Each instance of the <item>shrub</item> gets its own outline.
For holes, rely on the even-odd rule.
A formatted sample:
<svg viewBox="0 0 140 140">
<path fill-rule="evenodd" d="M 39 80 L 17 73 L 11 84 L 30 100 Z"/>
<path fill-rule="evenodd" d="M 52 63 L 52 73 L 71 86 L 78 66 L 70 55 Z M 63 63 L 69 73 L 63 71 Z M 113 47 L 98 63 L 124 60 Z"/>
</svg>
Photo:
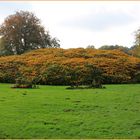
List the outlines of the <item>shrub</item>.
<svg viewBox="0 0 140 140">
<path fill-rule="evenodd" d="M 16 79 L 16 85 L 15 83 L 14 88 L 32 88 L 33 87 L 32 82 L 27 80 L 27 79 L 20 77 Z"/>
<path fill-rule="evenodd" d="M 140 68 L 136 65 L 140 64 L 140 59 L 135 57 L 130 56 L 118 50 L 107 50 L 85 49 L 70 49 L 64 50 L 66 49 L 51 48 L 46 49 L 41 49 L 30 52 L 22 55 L 4 57 L 0 57 L 0 82 L 6 82 L 15 83 L 16 79 L 20 77 L 24 77 L 27 81 L 31 81 L 33 85 L 38 84 L 62 85 L 71 85 L 78 86 L 82 84 L 87 85 L 91 84 L 91 83 L 95 77 L 96 73 L 94 73 L 94 69 L 89 70 L 85 65 L 88 64 L 94 67 L 98 70 L 102 70 L 102 74 L 98 74 L 96 79 L 96 83 L 100 82 L 105 84 L 120 83 L 132 83 L 138 72 Z M 100 86 L 100 84 L 93 86 Z M 139 81 L 138 79 L 134 81 Z"/>
<path fill-rule="evenodd" d="M 135 73 L 133 80 L 135 83 L 140 83 L 140 71 L 139 71 Z"/>
</svg>

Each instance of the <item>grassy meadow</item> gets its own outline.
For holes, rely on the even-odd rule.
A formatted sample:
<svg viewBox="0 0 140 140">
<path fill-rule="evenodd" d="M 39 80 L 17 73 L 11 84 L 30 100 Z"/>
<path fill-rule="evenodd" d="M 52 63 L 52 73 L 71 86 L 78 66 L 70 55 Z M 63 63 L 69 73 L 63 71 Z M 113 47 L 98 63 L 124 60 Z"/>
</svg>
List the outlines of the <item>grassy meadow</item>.
<svg viewBox="0 0 140 140">
<path fill-rule="evenodd" d="M 106 89 L 85 89 L 67 90 L 65 86 L 42 86 L 38 89 L 14 89 L 10 88 L 12 84 L 0 84 L 0 138 L 65 138 L 129 138 L 140 138 L 140 84 L 116 85 L 106 85 Z"/>
</svg>

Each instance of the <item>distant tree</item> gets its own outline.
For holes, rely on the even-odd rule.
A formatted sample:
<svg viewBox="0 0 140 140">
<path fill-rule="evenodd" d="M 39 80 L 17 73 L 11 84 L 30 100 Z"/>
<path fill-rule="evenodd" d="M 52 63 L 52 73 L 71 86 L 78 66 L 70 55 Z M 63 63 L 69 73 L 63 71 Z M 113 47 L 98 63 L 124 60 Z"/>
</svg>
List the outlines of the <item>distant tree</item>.
<svg viewBox="0 0 140 140">
<path fill-rule="evenodd" d="M 135 33 L 135 45 L 131 48 L 132 50 L 133 55 L 139 57 L 140 57 L 140 29 L 138 29 Z"/>
<path fill-rule="evenodd" d="M 140 29 L 138 29 L 135 33 L 135 46 L 140 46 Z"/>
<path fill-rule="evenodd" d="M 0 35 L 4 43 L 3 48 L 4 51 L 8 52 L 8 54 L 21 54 L 28 51 L 35 49 L 50 47 L 58 47 L 60 46 L 58 42 L 55 38 L 51 38 L 51 37 L 48 32 L 46 32 L 44 28 L 41 24 L 40 20 L 31 12 L 25 11 L 19 11 L 14 14 L 7 17 L 4 22 L 0 27 Z"/>
<path fill-rule="evenodd" d="M 126 47 L 118 45 L 104 45 L 102 46 L 98 49 L 103 50 L 111 50 L 118 49 L 123 52 L 127 54 L 131 54 L 130 53 L 129 51 L 131 50 L 127 47 Z"/>
<path fill-rule="evenodd" d="M 61 41 L 56 38 L 54 38 L 50 40 L 50 46 L 54 48 L 59 48 L 60 46 L 59 42 Z"/>
<path fill-rule="evenodd" d="M 85 48 L 90 48 L 95 49 L 95 46 L 93 45 L 89 45 Z"/>
</svg>

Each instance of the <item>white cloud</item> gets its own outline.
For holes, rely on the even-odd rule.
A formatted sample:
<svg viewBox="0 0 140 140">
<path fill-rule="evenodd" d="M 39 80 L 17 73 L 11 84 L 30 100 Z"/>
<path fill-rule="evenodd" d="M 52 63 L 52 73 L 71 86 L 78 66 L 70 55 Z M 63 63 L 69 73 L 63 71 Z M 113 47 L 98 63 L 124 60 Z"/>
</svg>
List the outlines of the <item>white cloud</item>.
<svg viewBox="0 0 140 140">
<path fill-rule="evenodd" d="M 139 14 L 140 12 L 140 2 L 120 2 L 122 1 L 117 2 L 113 2 L 107 1 L 109 2 L 85 1 L 75 1 L 77 2 L 69 1 L 66 2 L 62 1 L 53 2 L 48 1 L 44 2 L 36 2 L 32 3 L 32 9 L 36 12 L 37 16 L 41 18 L 43 23 L 49 30 L 52 35 L 56 36 L 60 39 L 61 43 L 61 47 L 65 48 L 78 47 L 84 47 L 90 44 L 92 44 L 98 47 L 107 44 L 115 44 L 127 46 L 129 47 L 133 45 L 134 40 L 134 36 L 133 32 L 138 29 L 140 22 Z"/>
</svg>

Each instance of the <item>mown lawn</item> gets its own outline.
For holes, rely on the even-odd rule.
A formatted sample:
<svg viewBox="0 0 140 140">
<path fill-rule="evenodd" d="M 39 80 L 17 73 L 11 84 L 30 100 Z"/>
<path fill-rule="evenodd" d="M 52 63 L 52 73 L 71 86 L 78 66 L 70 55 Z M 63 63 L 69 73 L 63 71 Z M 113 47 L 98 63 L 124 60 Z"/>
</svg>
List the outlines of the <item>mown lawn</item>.
<svg viewBox="0 0 140 140">
<path fill-rule="evenodd" d="M 10 84 L 0 84 L 0 138 L 65 138 L 129 138 L 140 138 L 140 84 L 120 85 L 106 85 L 106 89 L 98 89 L 68 90 L 63 86 L 40 86 L 40 89 L 12 89 Z"/>
</svg>

